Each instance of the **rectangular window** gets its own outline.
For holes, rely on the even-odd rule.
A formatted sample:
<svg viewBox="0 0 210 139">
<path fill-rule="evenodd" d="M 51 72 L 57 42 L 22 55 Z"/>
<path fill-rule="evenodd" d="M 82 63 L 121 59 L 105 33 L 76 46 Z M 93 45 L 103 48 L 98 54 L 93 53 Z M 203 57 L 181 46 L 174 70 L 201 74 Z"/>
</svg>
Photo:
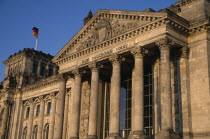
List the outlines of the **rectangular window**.
<svg viewBox="0 0 210 139">
<path fill-rule="evenodd" d="M 27 107 L 26 112 L 26 116 L 24 117 L 29 118 L 30 111 L 30 107 Z"/>
<path fill-rule="evenodd" d="M 34 116 L 39 116 L 40 112 L 40 105 L 37 105 L 36 110 L 36 115 Z"/>
<path fill-rule="evenodd" d="M 51 102 L 48 102 L 47 105 L 47 114 L 50 114 L 51 110 Z"/>
</svg>

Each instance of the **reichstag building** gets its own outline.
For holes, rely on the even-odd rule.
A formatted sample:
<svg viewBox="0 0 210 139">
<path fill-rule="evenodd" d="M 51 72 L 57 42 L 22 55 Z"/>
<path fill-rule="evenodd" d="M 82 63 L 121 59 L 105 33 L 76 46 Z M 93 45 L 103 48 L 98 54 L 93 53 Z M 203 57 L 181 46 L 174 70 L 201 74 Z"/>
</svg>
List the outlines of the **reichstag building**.
<svg viewBox="0 0 210 139">
<path fill-rule="evenodd" d="M 210 139 L 210 0 L 180 0 L 170 7 L 157 11 L 150 8 L 143 11 L 99 10 L 94 16 L 90 11 L 84 21 L 84 25 L 78 33 L 54 56 L 30 48 L 26 48 L 10 56 L 4 63 L 6 66 L 4 79 L 0 84 L 0 138 L 3 139 Z"/>
</svg>

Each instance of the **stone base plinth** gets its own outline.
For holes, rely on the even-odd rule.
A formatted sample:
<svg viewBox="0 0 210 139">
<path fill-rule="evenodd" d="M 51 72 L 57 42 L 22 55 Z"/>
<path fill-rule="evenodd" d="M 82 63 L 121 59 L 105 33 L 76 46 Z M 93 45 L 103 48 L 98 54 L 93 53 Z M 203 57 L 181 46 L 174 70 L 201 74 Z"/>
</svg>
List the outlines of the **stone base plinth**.
<svg viewBox="0 0 210 139">
<path fill-rule="evenodd" d="M 110 134 L 109 136 L 104 139 L 123 139 L 123 137 L 122 137 L 118 134 Z"/>
<path fill-rule="evenodd" d="M 97 139 L 97 136 L 95 135 L 88 135 L 87 139 Z"/>
<path fill-rule="evenodd" d="M 130 135 L 129 135 L 128 139 L 149 139 L 143 132 L 139 131 L 132 131 L 134 132 Z"/>
<path fill-rule="evenodd" d="M 155 139 L 180 139 L 180 136 L 174 132 L 172 131 L 162 131 L 160 132 L 155 135 Z"/>
<path fill-rule="evenodd" d="M 79 137 L 70 137 L 70 139 L 79 139 Z"/>
</svg>

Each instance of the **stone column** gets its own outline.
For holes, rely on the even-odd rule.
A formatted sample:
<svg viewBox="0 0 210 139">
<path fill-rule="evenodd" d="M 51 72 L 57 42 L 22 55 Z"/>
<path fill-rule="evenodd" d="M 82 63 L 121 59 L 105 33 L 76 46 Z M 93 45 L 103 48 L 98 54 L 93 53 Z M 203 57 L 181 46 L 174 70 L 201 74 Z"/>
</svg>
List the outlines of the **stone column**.
<svg viewBox="0 0 210 139">
<path fill-rule="evenodd" d="M 109 138 L 120 138 L 119 132 L 120 128 L 120 99 L 121 77 L 121 62 L 123 59 L 118 55 L 112 55 L 109 59 L 112 63 L 113 68 L 112 72 L 111 83 L 110 102 L 110 115 L 109 134 Z"/>
<path fill-rule="evenodd" d="M 59 101 L 57 101 L 56 112 L 56 117 L 54 129 L 54 139 L 62 139 L 63 124 L 64 114 L 65 99 L 66 87 L 66 80 L 64 76 L 66 75 L 61 74 L 63 75 L 59 75 L 60 84 L 59 88 L 59 92 L 57 100 Z"/>
<path fill-rule="evenodd" d="M 4 100 L 4 104 L 5 108 L 4 106 L 4 111 L 2 119 L 1 134 L 1 139 L 5 139 L 6 137 L 8 127 L 6 126 L 8 126 L 8 122 L 9 118 L 8 120 L 9 114 L 9 110 L 11 105 L 12 105 L 11 101 L 7 100 Z"/>
<path fill-rule="evenodd" d="M 65 103 L 64 119 L 63 132 L 63 136 L 62 134 L 63 138 L 61 139 L 68 139 L 66 138 L 67 134 L 67 131 L 68 117 L 69 101 L 69 98 L 70 94 L 67 88 L 66 98 Z"/>
<path fill-rule="evenodd" d="M 132 95 L 133 95 L 132 99 L 133 103 L 132 101 L 134 112 L 136 114 L 132 115 L 132 123 L 134 124 L 133 126 L 132 133 L 132 137 L 136 139 L 139 138 L 143 139 L 144 137 L 145 139 L 144 130 L 144 79 L 143 62 L 143 48 L 139 46 L 134 48 L 131 51 L 134 56 L 135 62 L 135 71 L 134 86 L 134 90 Z"/>
<path fill-rule="evenodd" d="M 42 138 L 43 125 L 44 121 L 44 112 L 45 104 L 43 96 L 41 96 L 39 97 L 40 101 L 40 109 L 39 118 L 38 129 L 38 133 L 37 138 L 40 139 Z"/>
<path fill-rule="evenodd" d="M 51 97 L 52 103 L 51 101 L 52 104 L 50 116 L 50 118 L 49 123 L 50 121 L 49 126 L 49 139 L 53 139 L 54 133 L 55 118 L 56 106 L 56 92 L 52 92 L 50 95 Z"/>
<path fill-rule="evenodd" d="M 180 78 L 181 92 L 182 104 L 181 102 L 182 109 L 182 113 L 183 131 L 183 137 L 186 139 L 190 139 L 190 132 L 192 132 L 190 128 L 190 122 L 191 124 L 190 115 L 190 106 L 189 101 L 190 103 L 189 85 L 189 63 L 188 65 L 189 50 L 187 46 L 185 46 L 181 49 L 180 66 Z"/>
<path fill-rule="evenodd" d="M 33 99 L 29 99 L 30 105 L 30 111 L 28 121 L 28 122 L 27 126 L 28 124 L 27 128 L 28 126 L 27 130 L 28 128 L 27 135 L 27 139 L 31 139 L 32 130 L 33 126 L 32 128 L 33 124 L 33 120 L 34 112 L 34 104 Z"/>
<path fill-rule="evenodd" d="M 98 102 L 99 86 L 99 71 L 96 63 L 92 63 L 89 65 L 89 69 L 90 67 L 92 72 L 91 81 L 91 88 L 90 103 L 90 107 L 89 120 L 88 137 L 90 139 L 97 139 L 97 120 L 98 106 Z"/>
<path fill-rule="evenodd" d="M 171 83 L 170 56 L 170 49 L 171 45 L 173 45 L 172 41 L 167 38 L 163 38 L 165 39 L 161 39 L 155 43 L 160 47 L 160 81 L 161 105 L 161 130 L 157 135 L 157 139 L 168 139 L 176 137 L 172 135 L 175 135 L 172 128 L 172 104 Z"/>
<path fill-rule="evenodd" d="M 75 69 L 75 70 L 71 72 L 73 73 L 75 77 L 74 86 L 73 96 L 71 97 L 73 97 L 72 108 L 72 113 L 71 122 L 70 129 L 71 127 L 70 139 L 79 139 L 79 127 L 80 117 L 80 113 L 81 97 L 81 89 L 82 85 L 81 83 L 82 81 L 81 76 L 81 72 L 80 74 L 79 69 Z"/>
</svg>

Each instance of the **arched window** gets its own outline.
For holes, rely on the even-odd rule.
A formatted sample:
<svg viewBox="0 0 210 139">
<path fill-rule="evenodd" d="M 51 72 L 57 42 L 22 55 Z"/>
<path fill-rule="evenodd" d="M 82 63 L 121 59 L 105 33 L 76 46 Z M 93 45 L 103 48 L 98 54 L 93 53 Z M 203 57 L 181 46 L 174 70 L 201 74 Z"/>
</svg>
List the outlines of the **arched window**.
<svg viewBox="0 0 210 139">
<path fill-rule="evenodd" d="M 32 139 L 37 139 L 38 130 L 38 126 L 36 126 L 38 125 L 34 126 Z"/>
<path fill-rule="evenodd" d="M 27 137 L 27 127 L 25 127 L 23 131 L 22 139 L 26 139 Z"/>
<path fill-rule="evenodd" d="M 44 132 L 43 139 L 48 139 L 49 135 L 49 124 L 47 123 L 44 127 Z"/>
</svg>

